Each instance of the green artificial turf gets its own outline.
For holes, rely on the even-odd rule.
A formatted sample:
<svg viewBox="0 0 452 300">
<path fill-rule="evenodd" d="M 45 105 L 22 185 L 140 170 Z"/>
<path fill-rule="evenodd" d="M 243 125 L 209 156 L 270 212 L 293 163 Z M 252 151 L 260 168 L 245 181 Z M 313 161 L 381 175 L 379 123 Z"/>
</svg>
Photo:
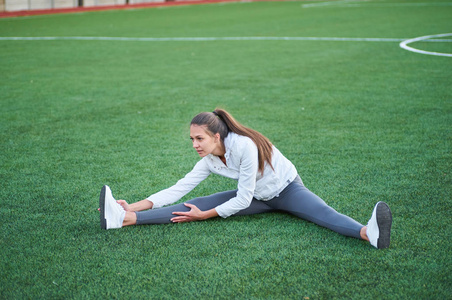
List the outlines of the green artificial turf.
<svg viewBox="0 0 452 300">
<path fill-rule="evenodd" d="M 419 54 L 401 49 L 397 42 L 280 40 L 160 41 L 0 40 L 0 161 L 0 227 L 0 298 L 5 299 L 211 299 L 451 299 L 451 190 L 452 58 Z M 118 230 L 101 231 L 97 209 L 100 188 L 108 183 L 116 198 L 135 202 L 169 186 L 186 174 L 199 159 L 188 137 L 188 124 L 195 113 L 225 107 L 241 122 L 265 134 L 296 166 L 306 186 L 337 210 L 366 225 L 376 201 L 386 201 L 391 207 L 394 216 L 391 248 L 378 251 L 365 242 L 346 237 L 283 213 L 209 220 L 195 223 L 129 227 Z M 447 1 L 371 1 L 229 3 L 0 19 L 0 37 L 325 37 L 405 39 L 451 32 L 452 5 Z M 181 201 L 237 187 L 233 180 L 211 176 Z M 452 53 L 450 42 L 420 42 L 409 45 L 427 51 Z"/>
</svg>

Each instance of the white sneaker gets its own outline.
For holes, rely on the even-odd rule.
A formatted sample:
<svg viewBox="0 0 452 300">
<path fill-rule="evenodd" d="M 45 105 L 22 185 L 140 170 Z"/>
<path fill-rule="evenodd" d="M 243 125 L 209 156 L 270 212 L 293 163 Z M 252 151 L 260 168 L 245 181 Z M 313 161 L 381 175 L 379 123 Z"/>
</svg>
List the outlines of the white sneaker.
<svg viewBox="0 0 452 300">
<path fill-rule="evenodd" d="M 392 215 L 389 206 L 384 202 L 378 202 L 375 206 L 370 220 L 367 225 L 367 235 L 369 239 L 371 245 L 379 249 L 388 248 L 390 243 L 390 236 L 392 221 Z"/>
<path fill-rule="evenodd" d="M 112 193 L 109 187 L 106 184 L 101 190 L 99 202 L 100 212 L 100 224 L 102 229 L 110 229 L 121 228 L 125 215 L 125 211 L 121 205 L 117 203 L 115 199 L 113 198 Z"/>
</svg>

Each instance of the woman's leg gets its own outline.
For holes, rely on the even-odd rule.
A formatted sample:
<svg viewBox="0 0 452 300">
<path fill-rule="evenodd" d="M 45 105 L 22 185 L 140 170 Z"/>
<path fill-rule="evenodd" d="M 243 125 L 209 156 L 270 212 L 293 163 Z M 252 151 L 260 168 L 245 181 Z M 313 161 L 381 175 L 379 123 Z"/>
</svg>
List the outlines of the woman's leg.
<svg viewBox="0 0 452 300">
<path fill-rule="evenodd" d="M 288 212 L 301 218 L 332 230 L 343 235 L 362 239 L 360 232 L 364 226 L 351 218 L 338 212 L 329 206 L 320 198 L 305 187 L 298 176 L 279 196 L 267 202 L 268 205 L 276 209 Z"/>
<path fill-rule="evenodd" d="M 136 212 L 136 225 L 151 224 L 165 224 L 172 223 L 170 219 L 176 216 L 171 213 L 176 212 L 185 212 L 191 209 L 182 203 L 174 205 L 151 210 Z M 208 196 L 195 198 L 186 202 L 193 204 L 203 211 L 211 209 L 223 203 L 236 196 L 237 190 L 222 192 Z M 248 208 L 241 211 L 234 215 L 247 215 L 268 212 L 274 210 L 264 202 L 253 199 L 251 204 Z"/>
</svg>

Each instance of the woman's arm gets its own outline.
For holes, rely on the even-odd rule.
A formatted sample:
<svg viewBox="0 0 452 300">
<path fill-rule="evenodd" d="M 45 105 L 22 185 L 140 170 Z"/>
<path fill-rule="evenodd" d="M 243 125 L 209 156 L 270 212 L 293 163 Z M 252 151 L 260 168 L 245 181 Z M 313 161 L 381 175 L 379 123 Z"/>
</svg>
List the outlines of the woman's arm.
<svg viewBox="0 0 452 300">
<path fill-rule="evenodd" d="M 226 202 L 220 205 L 215 208 L 219 215 L 224 218 L 228 217 L 246 208 L 250 205 L 254 195 L 256 184 L 256 180 L 258 172 L 258 151 L 256 146 L 251 139 L 243 137 L 242 141 L 237 146 L 235 158 L 232 160 L 236 168 L 239 168 L 238 184 L 237 189 L 237 195 Z"/>
<path fill-rule="evenodd" d="M 124 210 L 132 212 L 146 210 L 151 209 L 153 206 L 153 202 L 146 199 L 131 204 L 129 204 L 124 200 L 118 200 L 117 203 L 119 203 L 124 209 Z"/>
<path fill-rule="evenodd" d="M 146 199 L 130 204 L 129 204 L 124 200 L 118 200 L 117 202 L 123 207 L 125 211 L 133 212 L 146 210 L 154 208 L 158 208 L 163 206 L 169 204 L 176 202 L 195 187 L 210 174 L 210 171 L 206 164 L 204 160 L 200 160 L 195 166 L 187 175 L 170 188 L 166 189 L 152 195 Z"/>
<path fill-rule="evenodd" d="M 196 164 L 192 170 L 185 177 L 181 179 L 174 185 L 169 188 L 160 191 L 148 197 L 147 200 L 152 201 L 153 205 L 153 209 L 159 208 L 173 203 L 179 200 L 198 185 L 201 182 L 208 177 L 211 171 L 203 158 Z"/>
</svg>

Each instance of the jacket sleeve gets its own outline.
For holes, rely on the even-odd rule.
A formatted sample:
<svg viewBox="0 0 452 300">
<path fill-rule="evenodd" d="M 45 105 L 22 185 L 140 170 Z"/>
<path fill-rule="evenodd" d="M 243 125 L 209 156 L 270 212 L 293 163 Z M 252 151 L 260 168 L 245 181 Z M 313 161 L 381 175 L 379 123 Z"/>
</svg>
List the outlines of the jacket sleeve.
<svg viewBox="0 0 452 300">
<path fill-rule="evenodd" d="M 237 162 L 239 165 L 239 169 L 238 188 L 236 197 L 232 198 L 226 202 L 220 205 L 215 208 L 217 212 L 221 217 L 226 218 L 248 207 L 251 203 L 256 185 L 256 179 L 258 171 L 258 151 L 256 146 L 252 140 L 248 139 L 240 147 L 239 152 L 241 153 Z"/>
<path fill-rule="evenodd" d="M 176 184 L 169 188 L 165 189 L 150 196 L 146 199 L 153 202 L 153 209 L 162 207 L 173 203 L 179 200 L 188 193 L 192 190 L 201 182 L 208 177 L 211 172 L 204 158 L 198 162 L 190 172 L 183 178 L 179 180 Z"/>
</svg>

